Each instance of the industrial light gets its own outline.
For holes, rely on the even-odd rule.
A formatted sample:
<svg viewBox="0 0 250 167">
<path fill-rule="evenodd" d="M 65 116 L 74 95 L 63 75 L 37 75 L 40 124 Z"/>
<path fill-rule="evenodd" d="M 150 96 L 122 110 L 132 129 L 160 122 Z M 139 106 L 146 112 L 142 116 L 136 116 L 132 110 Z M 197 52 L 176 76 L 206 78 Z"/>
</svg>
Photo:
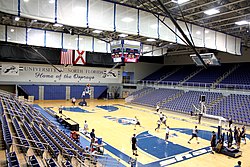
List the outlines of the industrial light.
<svg viewBox="0 0 250 167">
<path fill-rule="evenodd" d="M 98 34 L 102 32 L 101 30 L 95 30 L 91 32 L 96 33 Z"/>
<path fill-rule="evenodd" d="M 221 12 L 217 9 L 210 9 L 203 12 L 208 15 L 213 15 Z"/>
<path fill-rule="evenodd" d="M 56 23 L 52 26 L 57 27 L 62 27 L 64 25 Z"/>
<path fill-rule="evenodd" d="M 199 31 L 197 31 L 196 34 L 199 35 L 202 33 Z"/>
<path fill-rule="evenodd" d="M 119 34 L 118 36 L 123 38 L 129 36 L 126 34 Z"/>
<path fill-rule="evenodd" d="M 75 40 L 79 40 L 79 41 L 84 39 L 80 37 L 81 38 L 75 38 Z"/>
<path fill-rule="evenodd" d="M 148 42 L 153 42 L 157 40 L 154 39 L 147 39 Z"/>
<path fill-rule="evenodd" d="M 16 30 L 12 29 L 9 31 L 13 32 Z"/>
<path fill-rule="evenodd" d="M 129 23 L 130 22 L 134 21 L 134 19 L 129 17 L 126 17 L 121 20 L 121 21 Z"/>
<path fill-rule="evenodd" d="M 245 20 L 243 20 L 241 21 L 235 22 L 236 25 L 243 25 L 250 24 L 250 22 Z"/>
<path fill-rule="evenodd" d="M 55 0 L 49 0 L 50 5 L 51 4 L 55 3 Z"/>
<path fill-rule="evenodd" d="M 191 0 L 172 0 L 172 2 L 180 4 L 190 1 Z"/>
<path fill-rule="evenodd" d="M 19 21 L 20 19 L 20 17 L 16 16 L 15 19 L 15 21 Z"/>
</svg>

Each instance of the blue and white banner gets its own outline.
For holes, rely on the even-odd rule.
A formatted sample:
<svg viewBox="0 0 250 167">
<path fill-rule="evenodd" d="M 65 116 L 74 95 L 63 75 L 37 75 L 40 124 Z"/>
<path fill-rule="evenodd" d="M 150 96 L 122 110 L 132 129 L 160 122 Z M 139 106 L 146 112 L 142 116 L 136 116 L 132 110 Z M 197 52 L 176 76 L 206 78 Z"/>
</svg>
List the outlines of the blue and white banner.
<svg viewBox="0 0 250 167">
<path fill-rule="evenodd" d="M 0 62 L 2 65 L 0 79 L 1 82 L 16 83 L 70 83 L 74 84 L 89 83 L 122 83 L 121 69 L 112 69 L 112 70 L 104 68 L 82 67 L 77 67 L 75 66 L 66 68 L 62 66 L 56 66 L 56 68 L 49 65 L 45 65 L 23 64 L 14 63 Z M 58 68 L 61 72 L 57 71 Z M 15 75 L 15 77 L 12 76 Z"/>
</svg>

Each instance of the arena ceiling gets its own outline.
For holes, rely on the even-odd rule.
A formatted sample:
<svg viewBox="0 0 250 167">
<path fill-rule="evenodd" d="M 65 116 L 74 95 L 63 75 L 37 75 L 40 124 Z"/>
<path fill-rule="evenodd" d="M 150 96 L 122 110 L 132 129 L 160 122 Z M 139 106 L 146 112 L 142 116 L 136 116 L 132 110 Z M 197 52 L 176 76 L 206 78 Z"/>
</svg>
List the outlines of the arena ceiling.
<svg viewBox="0 0 250 167">
<path fill-rule="evenodd" d="M 242 38 L 243 45 L 250 47 L 250 0 L 161 0 L 165 8 L 171 13 L 174 18 L 191 23 L 222 32 Z M 0 23 L 5 25 L 9 25 L 25 27 L 32 28 L 37 28 L 62 32 L 65 32 L 73 34 L 77 34 L 93 36 L 104 41 L 109 42 L 115 39 L 120 39 L 118 32 L 109 32 L 105 31 L 99 34 L 93 33 L 93 30 L 89 28 L 72 27 L 70 26 L 56 27 L 51 23 L 41 21 L 37 21 L 32 19 L 26 18 L 22 18 L 21 17 L 19 21 L 15 21 L 15 16 L 8 14 L 4 13 L 0 13 Z M 104 0 L 106 1 L 140 9 L 165 16 L 167 16 L 163 9 L 159 4 L 158 0 Z M 165 41 L 157 40 L 152 42 L 148 42 L 146 37 L 135 35 L 130 35 L 125 38 L 127 39 L 140 41 L 144 43 L 161 47 L 167 46 L 170 51 L 180 51 L 189 49 L 184 46 L 179 45 L 170 43 Z M 215 14 L 209 15 L 205 14 L 204 12 L 210 9 L 216 9 Z M 237 21 L 240 24 L 236 24 Z"/>
</svg>

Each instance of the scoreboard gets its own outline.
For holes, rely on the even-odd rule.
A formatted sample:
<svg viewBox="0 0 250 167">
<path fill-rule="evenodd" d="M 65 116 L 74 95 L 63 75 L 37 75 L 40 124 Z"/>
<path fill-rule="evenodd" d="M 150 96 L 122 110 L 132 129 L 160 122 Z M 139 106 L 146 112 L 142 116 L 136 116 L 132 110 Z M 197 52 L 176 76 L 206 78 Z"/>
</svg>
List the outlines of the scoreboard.
<svg viewBox="0 0 250 167">
<path fill-rule="evenodd" d="M 125 40 L 118 40 L 120 41 L 115 41 L 111 42 L 111 51 L 112 57 L 114 62 L 131 62 L 133 63 L 138 62 L 139 56 L 140 58 L 141 50 L 141 43 L 137 41 Z"/>
</svg>

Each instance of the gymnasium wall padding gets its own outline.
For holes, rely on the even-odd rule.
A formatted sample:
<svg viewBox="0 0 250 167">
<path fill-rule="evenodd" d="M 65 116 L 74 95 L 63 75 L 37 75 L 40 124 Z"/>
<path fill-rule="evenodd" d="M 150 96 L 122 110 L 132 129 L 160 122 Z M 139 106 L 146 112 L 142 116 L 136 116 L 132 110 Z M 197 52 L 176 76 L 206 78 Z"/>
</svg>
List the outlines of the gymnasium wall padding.
<svg viewBox="0 0 250 167">
<path fill-rule="evenodd" d="M 94 89 L 94 98 L 97 99 L 106 91 L 107 91 L 108 87 L 107 89 L 107 86 L 95 86 Z"/>
<path fill-rule="evenodd" d="M 45 85 L 44 88 L 44 100 L 65 100 L 66 98 L 66 86 L 64 85 Z"/>
<path fill-rule="evenodd" d="M 34 96 L 34 100 L 38 100 L 39 98 L 39 85 L 20 85 L 20 89 L 21 88 L 26 92 L 27 92 L 29 96 Z"/>
<path fill-rule="evenodd" d="M 78 99 L 82 98 L 81 95 L 82 97 L 82 93 L 85 87 L 85 85 L 73 85 L 75 86 L 70 86 L 70 98 L 76 97 L 74 98 Z"/>
</svg>

